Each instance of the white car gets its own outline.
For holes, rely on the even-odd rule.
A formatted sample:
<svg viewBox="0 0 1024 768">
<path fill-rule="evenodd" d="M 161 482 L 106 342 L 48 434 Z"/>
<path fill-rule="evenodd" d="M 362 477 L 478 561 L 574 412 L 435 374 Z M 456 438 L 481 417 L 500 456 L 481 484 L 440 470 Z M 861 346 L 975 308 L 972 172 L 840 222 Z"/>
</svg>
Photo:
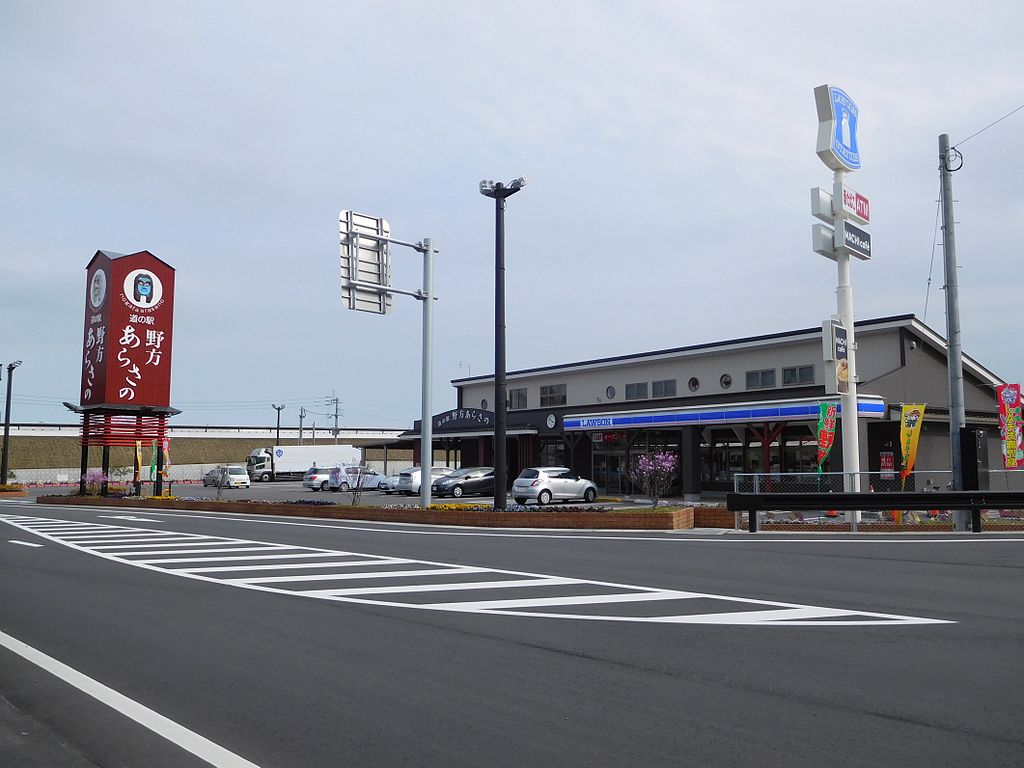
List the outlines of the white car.
<svg viewBox="0 0 1024 768">
<path fill-rule="evenodd" d="M 344 467 L 335 467 L 330 470 L 329 475 L 328 486 L 330 491 L 347 491 L 353 488 L 377 489 L 384 477 L 374 470 L 364 466 L 348 466 Z"/>
<path fill-rule="evenodd" d="M 529 500 L 535 500 L 538 505 L 545 505 L 554 500 L 560 501 L 579 500 L 590 504 L 597 498 L 597 486 L 591 481 L 580 476 L 567 467 L 536 467 L 523 470 L 513 483 L 512 494 L 516 503 L 524 504 Z"/>
<path fill-rule="evenodd" d="M 399 476 L 396 492 L 408 495 L 415 495 L 420 492 L 421 482 L 421 467 L 412 467 L 401 472 Z M 439 466 L 431 467 L 431 482 L 454 472 L 454 468 Z"/>
<path fill-rule="evenodd" d="M 314 466 L 308 469 L 303 478 L 303 486 L 314 491 L 327 490 L 329 486 L 329 480 L 331 468 Z"/>
<path fill-rule="evenodd" d="M 234 488 L 238 487 L 249 488 L 251 484 L 249 476 L 245 467 L 234 465 L 223 467 L 219 467 L 212 469 L 205 474 L 203 478 L 203 483 L 204 487 L 210 486 L 215 487 Z"/>
</svg>

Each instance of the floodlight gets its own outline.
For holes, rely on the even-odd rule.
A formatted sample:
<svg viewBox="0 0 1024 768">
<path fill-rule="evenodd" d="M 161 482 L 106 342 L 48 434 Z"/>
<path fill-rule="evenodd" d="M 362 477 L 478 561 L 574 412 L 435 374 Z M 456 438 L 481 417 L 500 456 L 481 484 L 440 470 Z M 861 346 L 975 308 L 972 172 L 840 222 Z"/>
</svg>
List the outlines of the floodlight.
<svg viewBox="0 0 1024 768">
<path fill-rule="evenodd" d="M 528 181 L 528 176 L 523 176 L 516 179 L 509 184 L 512 189 L 519 189 L 526 185 Z"/>
<path fill-rule="evenodd" d="M 495 182 L 492 180 L 482 180 L 480 183 L 480 193 L 484 195 L 489 195 L 493 193 L 495 189 Z"/>
</svg>

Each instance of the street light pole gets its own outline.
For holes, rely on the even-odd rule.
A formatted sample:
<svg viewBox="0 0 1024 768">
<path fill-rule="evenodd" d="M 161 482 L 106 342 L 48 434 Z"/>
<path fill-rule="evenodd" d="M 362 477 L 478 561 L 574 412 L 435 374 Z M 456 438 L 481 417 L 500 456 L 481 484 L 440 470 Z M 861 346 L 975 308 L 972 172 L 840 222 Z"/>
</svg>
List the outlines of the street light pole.
<svg viewBox="0 0 1024 768">
<path fill-rule="evenodd" d="M 272 406 L 277 412 L 277 417 L 276 438 L 275 445 L 280 445 L 280 412 L 286 407 L 285 404 L 280 405 L 272 404 Z"/>
<path fill-rule="evenodd" d="M 513 181 L 507 186 L 500 182 L 485 180 L 480 182 L 480 193 L 495 200 L 496 227 L 495 232 L 495 371 L 494 392 L 495 432 L 494 443 L 495 509 L 501 510 L 507 506 L 506 417 L 506 380 L 505 303 L 504 230 L 505 199 L 520 190 L 528 182 L 525 176 Z"/>
<path fill-rule="evenodd" d="M 5 414 L 2 449 L 3 449 L 3 455 L 0 461 L 0 485 L 7 483 L 9 466 L 9 436 L 13 373 L 14 369 L 21 365 L 22 361 L 18 360 L 8 364 L 7 369 L 8 375 L 6 391 Z"/>
</svg>

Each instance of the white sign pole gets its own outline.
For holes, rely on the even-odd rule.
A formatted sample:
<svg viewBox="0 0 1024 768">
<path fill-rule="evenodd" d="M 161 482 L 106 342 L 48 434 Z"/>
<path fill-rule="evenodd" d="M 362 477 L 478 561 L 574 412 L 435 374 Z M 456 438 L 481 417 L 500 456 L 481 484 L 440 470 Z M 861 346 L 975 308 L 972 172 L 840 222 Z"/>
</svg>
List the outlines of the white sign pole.
<svg viewBox="0 0 1024 768">
<path fill-rule="evenodd" d="M 856 353 L 853 296 L 849 252 L 844 248 L 836 248 L 837 272 L 837 309 L 841 325 L 847 330 L 848 350 L 848 391 L 840 395 L 841 407 L 844 480 L 844 489 L 847 493 L 860 491 L 859 434 L 857 403 Z M 842 211 L 841 203 L 846 170 L 834 170 L 833 201 L 834 210 Z M 855 525 L 860 522 L 860 511 L 846 511 L 847 520 Z M 843 217 L 837 213 L 834 219 L 835 232 L 842 232 Z"/>
</svg>

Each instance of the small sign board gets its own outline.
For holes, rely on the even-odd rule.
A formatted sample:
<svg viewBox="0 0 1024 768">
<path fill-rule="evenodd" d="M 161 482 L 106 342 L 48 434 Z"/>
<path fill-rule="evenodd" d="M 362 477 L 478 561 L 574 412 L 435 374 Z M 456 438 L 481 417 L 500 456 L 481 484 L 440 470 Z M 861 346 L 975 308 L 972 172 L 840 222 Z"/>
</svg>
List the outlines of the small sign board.
<svg viewBox="0 0 1024 768">
<path fill-rule="evenodd" d="M 870 205 L 868 199 L 845 185 L 843 185 L 842 190 L 841 211 L 842 215 L 858 224 L 865 225 L 869 223 L 870 219 Z"/>
<path fill-rule="evenodd" d="M 855 256 L 863 260 L 870 260 L 872 255 L 871 234 L 843 219 L 841 228 L 837 226 L 834 236 L 834 246 L 837 253 L 844 253 Z"/>
<path fill-rule="evenodd" d="M 384 238 L 390 237 L 390 227 L 386 219 L 375 217 L 342 209 L 339 214 L 340 258 L 342 298 L 346 308 L 380 314 L 390 313 L 392 301 L 390 292 L 382 289 L 390 287 L 389 256 L 388 242 Z"/>
</svg>

